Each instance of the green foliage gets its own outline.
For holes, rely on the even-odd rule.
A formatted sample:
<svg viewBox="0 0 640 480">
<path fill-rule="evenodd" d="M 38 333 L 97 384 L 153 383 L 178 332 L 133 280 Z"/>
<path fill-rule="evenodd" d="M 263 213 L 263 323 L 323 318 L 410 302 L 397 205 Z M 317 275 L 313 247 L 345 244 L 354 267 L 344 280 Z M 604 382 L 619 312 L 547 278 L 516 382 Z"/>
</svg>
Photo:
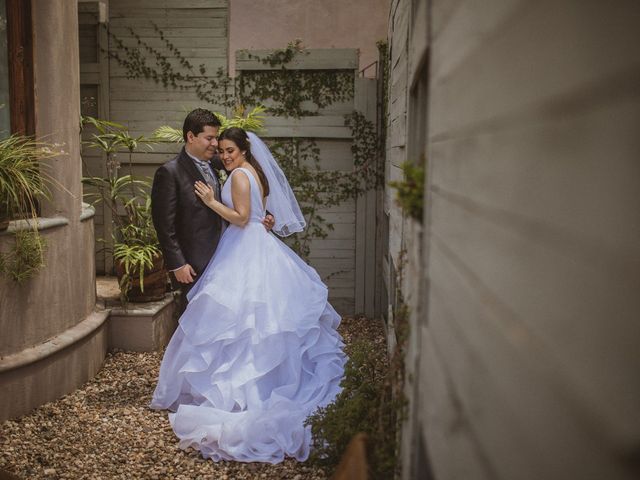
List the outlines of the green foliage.
<svg viewBox="0 0 640 480">
<path fill-rule="evenodd" d="M 264 115 L 266 108 L 260 105 L 253 108 L 246 116 L 243 115 L 245 110 L 243 106 L 238 106 L 233 117 L 228 118 L 221 114 L 217 113 L 217 116 L 221 122 L 220 133 L 230 127 L 236 127 L 243 128 L 244 130 L 258 133 L 263 129 L 264 121 Z"/>
<path fill-rule="evenodd" d="M 157 234 L 153 225 L 151 215 L 150 180 L 137 178 L 130 174 L 118 176 L 120 165 L 115 159 L 117 152 L 123 149 L 128 152 L 130 170 L 132 153 L 138 149 L 140 145 L 148 145 L 154 141 L 141 136 L 132 137 L 123 125 L 89 117 L 83 117 L 83 125 L 92 125 L 97 131 L 86 144 L 90 147 L 101 149 L 107 156 L 107 177 L 91 176 L 83 178 L 83 184 L 88 187 L 84 197 L 94 205 L 103 203 L 110 209 L 115 226 L 112 239 L 114 260 L 122 262 L 124 274 L 120 281 L 121 297 L 125 301 L 136 277 L 141 291 L 144 292 L 144 273 L 153 267 L 155 259 L 161 255 Z"/>
<path fill-rule="evenodd" d="M 410 162 L 405 162 L 402 165 L 404 176 L 404 181 L 395 181 L 389 182 L 390 186 L 396 189 L 396 200 L 398 204 L 406 213 L 417 221 L 422 222 L 423 216 L 424 191 L 425 177 L 425 168 L 421 165 L 416 165 Z"/>
<path fill-rule="evenodd" d="M 390 61 L 389 50 L 387 40 L 385 39 L 377 42 L 377 46 L 379 54 L 380 64 L 380 75 L 382 87 L 381 103 L 382 117 L 385 121 L 383 122 L 383 128 L 387 124 L 388 110 L 389 79 Z M 383 139 L 384 141 L 384 134 Z"/>
<path fill-rule="evenodd" d="M 396 465 L 397 426 L 404 407 L 402 400 L 395 397 L 391 384 L 391 376 L 385 347 L 365 340 L 361 340 L 352 344 L 348 351 L 349 359 L 345 368 L 345 376 L 341 385 L 343 389 L 334 402 L 327 407 L 319 409 L 306 421 L 311 426 L 313 442 L 310 461 L 332 471 L 339 462 L 350 440 L 359 432 L 367 433 L 368 440 L 368 459 L 371 479 L 393 479 Z"/>
<path fill-rule="evenodd" d="M 272 67 L 281 66 L 290 63 L 299 54 L 309 54 L 303 47 L 301 39 L 296 39 L 293 41 L 288 43 L 285 49 L 277 49 L 272 53 L 262 58 L 251 55 L 248 57 L 260 60 L 264 64 Z"/>
<path fill-rule="evenodd" d="M 176 128 L 166 125 L 157 128 L 153 133 L 152 138 L 156 141 L 160 142 L 175 143 L 180 143 L 184 141 L 183 137 L 183 133 L 181 129 Z"/>
<path fill-rule="evenodd" d="M 92 191 L 85 194 L 85 198 L 92 200 L 93 205 L 103 202 L 112 210 L 115 227 L 113 235 L 113 256 L 115 261 L 121 261 L 124 267 L 124 275 L 120 281 L 120 285 L 123 301 L 126 301 L 126 294 L 132 287 L 132 281 L 137 276 L 141 292 L 145 292 L 143 284 L 145 271 L 151 269 L 156 258 L 161 255 L 156 231 L 152 223 L 150 189 L 151 185 L 149 180 L 136 178 L 128 175 L 116 178 L 86 177 L 82 180 L 85 185 L 93 187 Z"/>
<path fill-rule="evenodd" d="M 107 173 L 110 178 L 116 178 L 121 165 L 117 158 L 118 152 L 123 151 L 128 152 L 130 171 L 132 166 L 131 157 L 134 151 L 138 149 L 140 145 L 150 146 L 155 141 L 152 139 L 148 139 L 141 135 L 136 137 L 132 137 L 126 127 L 118 123 L 99 119 L 89 116 L 81 116 L 81 127 L 85 128 L 89 126 L 95 129 L 88 141 L 82 143 L 89 148 L 96 148 L 103 151 L 107 157 Z"/>
<path fill-rule="evenodd" d="M 15 232 L 15 241 L 12 247 L 8 252 L 0 253 L 0 272 L 8 276 L 14 281 L 19 284 L 36 275 L 39 270 L 44 266 L 44 254 L 46 243 L 35 227 L 34 229 L 20 230 Z"/>
<path fill-rule="evenodd" d="M 272 105 L 266 110 L 272 115 L 298 118 L 302 116 L 319 115 L 319 110 L 337 102 L 345 102 L 354 98 L 354 70 L 339 71 L 335 70 L 304 70 L 288 69 L 287 65 L 291 63 L 297 55 L 307 53 L 302 46 L 299 39 L 288 44 L 287 48 L 283 50 L 278 50 L 262 58 L 256 55 L 249 54 L 248 58 L 258 60 L 273 67 L 273 70 L 248 71 L 242 72 L 237 85 L 239 101 L 241 105 L 258 105 L 271 100 Z M 313 105 L 313 110 L 309 110 L 305 105 Z"/>
<path fill-rule="evenodd" d="M 373 122 L 369 121 L 361 112 L 355 111 L 345 116 L 345 125 L 351 129 L 353 140 L 351 147 L 354 161 L 354 170 L 350 173 L 354 177 L 350 183 L 351 183 L 353 188 L 352 195 L 357 196 L 372 188 L 378 187 L 382 184 L 384 176 L 378 153 L 381 147 L 381 140 Z M 360 185 L 353 185 L 357 182 L 353 181 L 354 180 L 360 181 Z"/>
<path fill-rule="evenodd" d="M 117 48 L 110 50 L 101 50 L 126 70 L 127 78 L 143 78 L 151 80 L 157 84 L 179 90 L 194 90 L 200 99 L 211 104 L 231 107 L 235 104 L 233 97 L 229 92 L 232 86 L 232 81 L 220 67 L 213 77 L 208 75 L 204 63 L 196 66 L 189 62 L 179 49 L 167 38 L 162 30 L 154 22 L 150 22 L 168 55 L 162 49 L 152 46 L 138 35 L 132 27 L 127 28 L 136 41 L 136 47 L 127 47 L 118 36 L 109 31 L 107 26 L 103 26 L 107 31 L 111 42 Z M 178 61 L 179 69 L 175 69 L 168 56 Z M 154 65 L 150 66 L 147 61 L 147 56 L 153 58 Z"/>
<path fill-rule="evenodd" d="M 37 230 L 38 201 L 42 198 L 48 198 L 50 194 L 50 186 L 55 182 L 48 172 L 49 165 L 40 161 L 63 153 L 58 150 L 59 145 L 53 145 L 20 135 L 13 135 L 0 141 L 0 220 L 5 222 L 14 218 L 32 222 L 27 230 L 18 230 L 14 236 L 14 245 L 10 251 L 0 254 L 0 271 L 16 282 L 21 283 L 35 275 L 44 265 L 44 256 L 45 242 Z"/>
<path fill-rule="evenodd" d="M 400 465 L 397 461 L 399 457 L 401 425 L 406 418 L 408 402 L 404 393 L 405 371 L 405 359 L 410 328 L 410 310 L 403 297 L 401 288 L 406 262 L 406 253 L 403 249 L 399 254 L 393 305 L 393 329 L 396 339 L 395 348 L 389 357 L 385 342 L 377 344 L 365 336 L 345 348 L 348 358 L 345 368 L 345 375 L 341 384 L 343 389 L 334 402 L 328 406 L 318 410 L 306 420 L 312 430 L 313 448 L 311 452 L 310 461 L 331 471 L 337 466 L 351 439 L 360 432 L 366 433 L 368 438 L 368 460 L 370 478 L 383 480 L 398 478 Z"/>
<path fill-rule="evenodd" d="M 270 142 L 270 147 L 274 155 L 294 189 L 307 223 L 307 230 L 287 238 L 287 243 L 304 258 L 308 258 L 311 240 L 315 238 L 326 238 L 334 226 L 326 220 L 321 211 L 330 207 L 339 205 L 350 198 L 354 198 L 379 185 L 382 179 L 381 170 L 377 166 L 378 159 L 376 150 L 377 138 L 373 125 L 360 112 L 355 112 L 345 117 L 345 123 L 352 131 L 354 139 L 351 149 L 354 161 L 354 166 L 352 172 L 347 172 L 321 169 L 320 150 L 314 139 L 296 138 L 282 139 Z"/>
<path fill-rule="evenodd" d="M 122 262 L 124 269 L 124 274 L 120 280 L 119 284 L 122 300 L 126 301 L 126 295 L 133 286 L 132 282 L 136 276 L 141 292 L 144 292 L 144 272 L 153 269 L 154 262 L 161 254 L 158 246 L 151 244 L 130 244 L 119 242 L 114 245 L 114 260 Z"/>
<path fill-rule="evenodd" d="M 20 219 L 33 218 L 37 216 L 37 201 L 39 197 L 49 198 L 49 186 L 52 180 L 46 171 L 47 165 L 39 161 L 59 154 L 51 145 L 33 140 L 32 138 L 19 135 L 13 135 L 0 141 L 0 218 L 16 218 Z"/>
<path fill-rule="evenodd" d="M 222 125 L 219 130 L 219 133 L 230 127 L 237 127 L 242 128 L 247 131 L 258 132 L 263 129 L 264 115 L 265 108 L 261 106 L 257 106 L 250 111 L 245 118 L 242 109 L 237 109 L 236 113 L 231 119 L 219 113 L 215 113 Z M 166 125 L 158 128 L 153 132 L 152 140 L 161 142 L 180 143 L 184 142 L 182 130 Z"/>
</svg>

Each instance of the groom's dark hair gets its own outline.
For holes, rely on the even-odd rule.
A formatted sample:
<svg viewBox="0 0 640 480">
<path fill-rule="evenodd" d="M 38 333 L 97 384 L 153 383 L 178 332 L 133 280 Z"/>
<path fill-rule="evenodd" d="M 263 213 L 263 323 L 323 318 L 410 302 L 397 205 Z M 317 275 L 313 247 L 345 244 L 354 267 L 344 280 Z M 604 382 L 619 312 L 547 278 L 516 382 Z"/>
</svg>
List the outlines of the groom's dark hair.
<svg viewBox="0 0 640 480">
<path fill-rule="evenodd" d="M 197 108 L 189 113 L 186 117 L 183 126 L 183 138 L 186 143 L 187 138 L 187 134 L 190 130 L 195 136 L 204 131 L 205 126 L 217 127 L 218 129 L 221 125 L 221 122 L 214 113 L 208 110 L 200 108 Z"/>
</svg>

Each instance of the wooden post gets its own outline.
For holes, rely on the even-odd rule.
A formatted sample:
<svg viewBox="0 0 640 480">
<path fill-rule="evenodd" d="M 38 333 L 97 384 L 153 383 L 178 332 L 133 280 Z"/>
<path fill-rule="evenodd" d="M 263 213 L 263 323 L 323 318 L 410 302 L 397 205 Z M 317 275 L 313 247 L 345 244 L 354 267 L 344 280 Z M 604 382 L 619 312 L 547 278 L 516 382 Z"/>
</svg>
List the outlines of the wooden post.
<svg viewBox="0 0 640 480">
<path fill-rule="evenodd" d="M 12 133 L 31 135 L 35 133 L 35 109 L 33 63 L 33 38 L 31 12 L 31 2 L 19 0 L 6 0 L 9 84 L 10 92 L 10 120 Z"/>
<path fill-rule="evenodd" d="M 376 237 L 376 220 L 377 190 L 371 190 L 358 197 L 357 202 L 356 235 L 356 313 L 362 313 L 371 318 L 375 315 L 375 290 L 376 278 L 380 275 L 376 253 L 376 245 L 378 241 Z M 375 79 L 361 78 L 356 78 L 354 105 L 356 110 L 362 113 L 366 119 L 375 123 L 377 119 L 377 83 Z"/>
<path fill-rule="evenodd" d="M 331 480 L 368 480 L 367 446 L 367 436 L 363 433 L 358 433 L 351 439 Z"/>
</svg>

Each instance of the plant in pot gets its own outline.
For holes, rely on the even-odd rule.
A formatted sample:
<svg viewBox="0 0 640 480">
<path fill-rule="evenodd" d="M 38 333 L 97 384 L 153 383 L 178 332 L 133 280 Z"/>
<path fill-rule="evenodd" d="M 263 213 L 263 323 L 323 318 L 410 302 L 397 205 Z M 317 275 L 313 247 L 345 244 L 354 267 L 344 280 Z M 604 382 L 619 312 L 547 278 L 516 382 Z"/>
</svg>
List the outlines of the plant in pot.
<svg viewBox="0 0 640 480">
<path fill-rule="evenodd" d="M 126 175 L 118 178 L 84 177 L 83 184 L 93 187 L 92 191 L 84 195 L 93 198 L 93 205 L 104 202 L 111 211 L 114 220 L 113 243 L 113 256 L 121 294 L 121 301 L 141 302 L 158 300 L 163 298 L 167 290 L 167 275 L 156 232 L 152 224 L 151 213 L 150 185 L 149 181 Z"/>
<path fill-rule="evenodd" d="M 117 229 L 114 240 L 113 255 L 122 298 L 134 301 L 150 301 L 162 299 L 167 291 L 167 275 L 156 232 L 153 226 L 151 216 L 151 200 L 146 187 L 141 199 L 131 200 L 125 204 L 127 223 Z"/>
<path fill-rule="evenodd" d="M 45 243 L 38 231 L 37 216 L 39 199 L 49 197 L 49 187 L 54 181 L 46 172 L 47 164 L 40 161 L 59 154 L 54 145 L 36 141 L 30 137 L 14 134 L 0 141 L 0 231 L 6 231 L 11 220 L 21 220 L 23 224 L 18 224 L 15 233 L 15 241 L 11 250 L 0 253 L 0 271 L 19 283 L 35 275 L 44 264 L 44 255 Z"/>
<path fill-rule="evenodd" d="M 166 293 L 168 277 L 151 216 L 150 181 L 134 177 L 131 173 L 131 156 L 140 144 L 152 143 L 142 137 L 132 137 L 123 125 L 112 122 L 108 122 L 88 117 L 83 117 L 83 125 L 91 125 L 96 131 L 85 145 L 103 150 L 107 158 L 107 177 L 89 176 L 82 179 L 85 185 L 91 187 L 84 197 L 93 198 L 93 205 L 102 202 L 111 210 L 114 226 L 112 240 L 113 246 L 112 251 L 121 294 L 121 301 L 143 302 L 162 299 Z M 118 176 L 120 165 L 116 158 L 117 152 L 124 148 L 128 152 L 130 174 Z"/>
</svg>

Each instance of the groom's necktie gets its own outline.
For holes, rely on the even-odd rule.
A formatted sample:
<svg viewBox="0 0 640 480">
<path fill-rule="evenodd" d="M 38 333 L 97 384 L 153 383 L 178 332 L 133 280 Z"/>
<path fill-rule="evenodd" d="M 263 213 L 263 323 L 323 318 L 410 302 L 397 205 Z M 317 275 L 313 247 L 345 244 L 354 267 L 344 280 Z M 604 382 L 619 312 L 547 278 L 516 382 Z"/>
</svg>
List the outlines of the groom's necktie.
<svg viewBox="0 0 640 480">
<path fill-rule="evenodd" d="M 211 186 L 216 194 L 216 198 L 220 199 L 220 185 L 218 180 L 211 167 L 209 162 L 205 162 L 194 158 L 194 161 L 202 174 L 207 184 Z"/>
<path fill-rule="evenodd" d="M 213 188 L 217 200 L 221 201 L 221 188 L 220 183 L 209 162 L 202 161 L 193 157 L 191 157 L 199 170 L 202 174 L 207 184 Z M 226 229 L 227 223 L 226 219 L 222 218 L 221 227 L 221 234 Z"/>
</svg>

